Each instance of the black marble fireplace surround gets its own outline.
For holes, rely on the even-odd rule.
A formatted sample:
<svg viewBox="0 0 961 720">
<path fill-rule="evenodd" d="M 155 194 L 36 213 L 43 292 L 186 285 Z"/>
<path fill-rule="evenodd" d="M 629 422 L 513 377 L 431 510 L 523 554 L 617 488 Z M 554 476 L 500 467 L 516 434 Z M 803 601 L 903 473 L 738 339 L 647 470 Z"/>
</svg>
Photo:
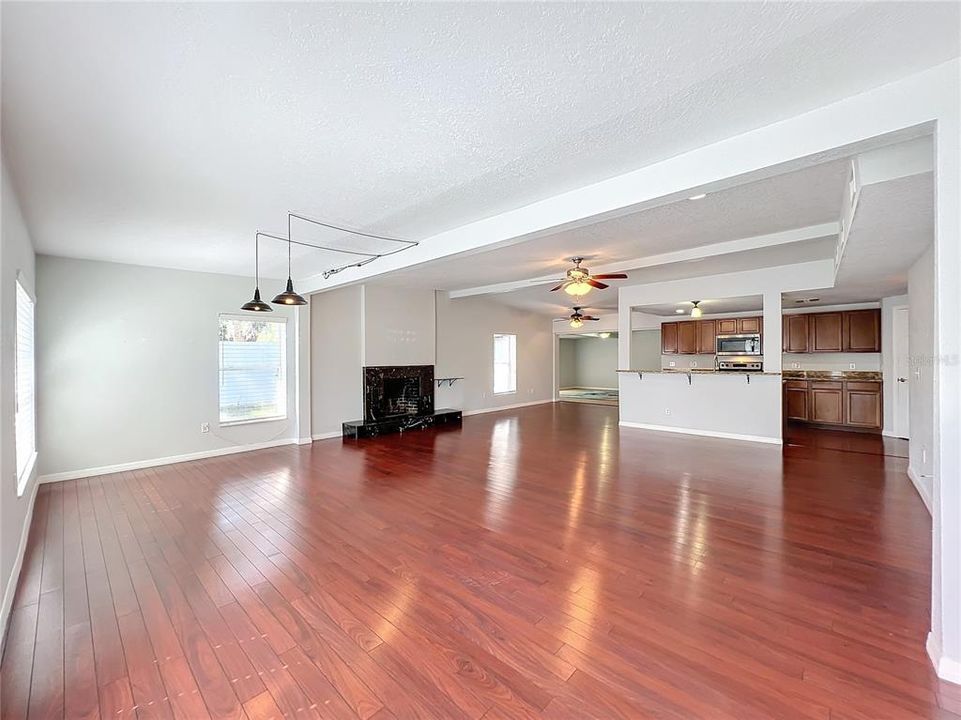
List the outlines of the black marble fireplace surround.
<svg viewBox="0 0 961 720">
<path fill-rule="evenodd" d="M 434 365 L 420 365 L 418 366 L 380 366 L 364 368 L 364 421 L 375 422 L 410 416 L 424 416 L 434 414 Z"/>
</svg>

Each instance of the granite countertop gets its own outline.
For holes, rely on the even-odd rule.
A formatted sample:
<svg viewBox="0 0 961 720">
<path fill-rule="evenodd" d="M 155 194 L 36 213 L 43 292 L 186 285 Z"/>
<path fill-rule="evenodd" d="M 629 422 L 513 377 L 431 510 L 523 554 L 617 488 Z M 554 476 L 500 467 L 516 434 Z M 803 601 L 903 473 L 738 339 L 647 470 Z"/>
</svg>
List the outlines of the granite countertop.
<svg viewBox="0 0 961 720">
<path fill-rule="evenodd" d="M 882 373 L 875 371 L 854 371 L 802 370 L 788 369 L 782 371 L 782 376 L 786 379 L 829 380 L 845 380 L 878 381 L 882 381 Z"/>
<path fill-rule="evenodd" d="M 707 375 L 742 375 L 746 374 L 756 376 L 779 376 L 783 373 L 777 372 L 756 371 L 748 370 L 718 370 L 711 368 L 691 368 L 683 369 L 673 368 L 669 369 L 619 369 L 615 372 L 622 373 L 630 373 L 634 374 L 638 373 L 649 374 L 677 374 L 686 375 L 690 374 Z"/>
</svg>

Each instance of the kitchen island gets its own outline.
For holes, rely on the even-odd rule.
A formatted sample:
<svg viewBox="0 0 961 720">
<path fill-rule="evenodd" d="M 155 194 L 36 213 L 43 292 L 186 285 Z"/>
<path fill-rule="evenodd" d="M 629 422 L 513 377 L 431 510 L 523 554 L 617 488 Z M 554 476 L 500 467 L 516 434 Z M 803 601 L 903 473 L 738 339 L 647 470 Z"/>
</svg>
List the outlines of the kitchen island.
<svg viewBox="0 0 961 720">
<path fill-rule="evenodd" d="M 725 371 L 691 368 L 682 370 L 670 369 L 653 370 L 639 369 L 618 370 L 620 394 L 620 426 L 778 444 L 782 443 L 781 372 Z"/>
</svg>

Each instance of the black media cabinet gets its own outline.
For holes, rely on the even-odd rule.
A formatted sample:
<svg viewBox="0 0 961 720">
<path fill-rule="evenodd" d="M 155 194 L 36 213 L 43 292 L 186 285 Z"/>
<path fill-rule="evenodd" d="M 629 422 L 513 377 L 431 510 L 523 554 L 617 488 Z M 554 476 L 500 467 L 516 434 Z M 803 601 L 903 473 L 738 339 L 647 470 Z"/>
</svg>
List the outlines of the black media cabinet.
<svg viewBox="0 0 961 720">
<path fill-rule="evenodd" d="M 462 414 L 461 410 L 441 409 L 430 414 L 418 415 L 401 415 L 379 420 L 368 421 L 362 420 L 349 421 L 342 424 L 342 437 L 356 439 L 373 437 L 387 433 L 402 432 L 406 430 L 421 429 L 438 425 L 454 424 L 459 425 L 462 421 Z"/>
</svg>

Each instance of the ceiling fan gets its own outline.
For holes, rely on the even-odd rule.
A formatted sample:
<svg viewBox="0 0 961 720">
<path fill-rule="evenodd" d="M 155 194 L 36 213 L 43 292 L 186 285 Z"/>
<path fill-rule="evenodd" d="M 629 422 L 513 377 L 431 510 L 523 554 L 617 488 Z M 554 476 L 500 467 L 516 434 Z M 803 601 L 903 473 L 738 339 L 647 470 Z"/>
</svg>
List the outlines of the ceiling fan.
<svg viewBox="0 0 961 720">
<path fill-rule="evenodd" d="M 559 284 L 551 289 L 552 292 L 563 288 L 566 293 L 575 297 L 586 295 L 592 288 L 604 289 L 610 286 L 598 280 L 607 279 L 623 279 L 629 277 L 623 273 L 612 273 L 591 275 L 587 268 L 581 268 L 580 263 L 585 259 L 581 257 L 573 257 L 569 259 L 574 263 L 574 267 L 567 270 L 565 279 Z"/>
<path fill-rule="evenodd" d="M 588 315 L 585 315 L 580 312 L 583 308 L 580 306 L 575 306 L 572 308 L 574 312 L 567 318 L 560 318 L 565 320 L 569 320 L 569 325 L 573 328 L 579 328 L 583 325 L 584 321 L 596 321 L 600 318 Z"/>
</svg>

